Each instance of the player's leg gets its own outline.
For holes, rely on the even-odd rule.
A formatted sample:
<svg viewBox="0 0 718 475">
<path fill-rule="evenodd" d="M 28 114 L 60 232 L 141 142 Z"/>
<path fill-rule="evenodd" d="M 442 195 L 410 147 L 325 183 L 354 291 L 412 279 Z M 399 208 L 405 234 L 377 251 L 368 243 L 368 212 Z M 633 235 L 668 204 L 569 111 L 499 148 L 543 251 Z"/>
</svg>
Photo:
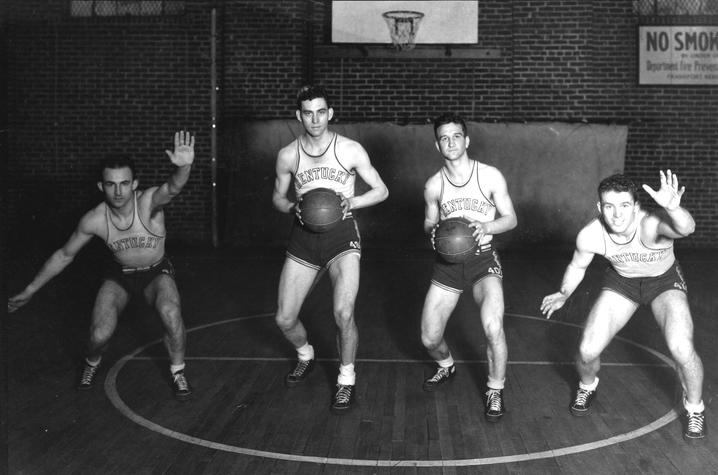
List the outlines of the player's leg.
<svg viewBox="0 0 718 475">
<path fill-rule="evenodd" d="M 350 408 L 353 399 L 356 376 L 354 366 L 358 344 L 358 330 L 355 319 L 354 309 L 360 281 L 360 254 L 356 252 L 349 252 L 336 259 L 329 265 L 328 270 L 333 290 L 333 312 L 338 331 L 337 336 L 337 347 L 340 360 L 339 373 L 337 379 L 337 390 L 331 407 L 334 412 L 340 413 Z"/>
<path fill-rule="evenodd" d="M 91 317 L 91 322 L 89 332 L 87 352 L 78 388 L 82 390 L 89 389 L 93 386 L 96 373 L 101 361 L 102 355 L 117 326 L 119 316 L 126 306 L 129 300 L 129 294 L 119 283 L 113 280 L 104 280 L 96 296 Z"/>
<path fill-rule="evenodd" d="M 290 258 L 286 258 L 280 277 L 278 293 L 278 308 L 275 317 L 275 321 L 287 340 L 291 343 L 298 353 L 298 361 L 296 367 L 285 377 L 285 383 L 290 387 L 303 382 L 313 367 L 314 361 L 313 347 L 309 344 L 306 329 L 299 319 L 299 314 L 303 303 L 313 284 L 318 272 L 318 268 L 310 267 L 300 263 Z"/>
<path fill-rule="evenodd" d="M 485 414 L 488 421 L 495 422 L 505 413 L 503 395 L 508 357 L 508 352 L 504 327 L 504 301 L 502 281 L 498 276 L 487 276 L 473 286 L 473 297 L 480 309 L 481 320 L 487 343 L 488 376 L 487 387 L 485 394 Z"/>
<path fill-rule="evenodd" d="M 600 369 L 600 355 L 614 337 L 627 323 L 638 307 L 637 303 L 618 293 L 610 290 L 602 290 L 590 311 L 583 331 L 576 360 L 576 366 L 579 376 L 579 386 L 573 402 L 570 407 L 572 414 L 579 416 L 587 414 L 592 401 L 595 396 L 598 383 L 597 375 Z"/>
<path fill-rule="evenodd" d="M 460 295 L 460 291 L 440 286 L 433 281 L 426 295 L 421 318 L 421 340 L 428 353 L 437 363 L 437 368 L 435 374 L 424 381 L 423 386 L 424 391 L 432 391 L 438 386 L 444 383 L 453 377 L 455 373 L 454 361 L 444 337 L 444 333 L 449 319 L 458 302 Z"/>
<path fill-rule="evenodd" d="M 175 396 L 180 400 L 185 400 L 190 396 L 192 391 L 184 371 L 185 367 L 186 333 L 181 311 L 181 301 L 175 280 L 171 273 L 161 273 L 150 282 L 144 290 L 144 294 L 147 301 L 156 311 L 164 327 L 165 331 L 163 338 L 170 360 L 170 373 Z"/>
<path fill-rule="evenodd" d="M 696 352 L 693 342 L 694 327 L 686 294 L 679 290 L 669 290 L 662 293 L 651 302 L 651 307 L 657 322 L 662 331 L 671 354 L 677 365 L 677 369 L 684 391 L 684 405 L 688 419 L 685 435 L 687 439 L 699 439 L 705 436 L 704 405 L 702 398 L 702 390 L 704 374 L 702 361 Z"/>
</svg>

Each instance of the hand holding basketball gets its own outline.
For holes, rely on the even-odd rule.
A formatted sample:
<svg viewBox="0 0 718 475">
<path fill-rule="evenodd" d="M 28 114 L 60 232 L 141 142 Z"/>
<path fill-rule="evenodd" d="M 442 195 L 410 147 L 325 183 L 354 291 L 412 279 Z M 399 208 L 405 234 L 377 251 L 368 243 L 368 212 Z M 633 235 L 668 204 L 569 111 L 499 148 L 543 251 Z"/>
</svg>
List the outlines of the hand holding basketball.
<svg viewBox="0 0 718 475">
<path fill-rule="evenodd" d="M 476 237 L 474 235 L 475 230 L 470 225 L 468 219 L 455 217 L 446 219 L 441 221 L 433 234 L 434 248 L 444 260 L 450 263 L 461 263 L 467 260 L 471 256 L 475 254 L 478 245 Z"/>
</svg>

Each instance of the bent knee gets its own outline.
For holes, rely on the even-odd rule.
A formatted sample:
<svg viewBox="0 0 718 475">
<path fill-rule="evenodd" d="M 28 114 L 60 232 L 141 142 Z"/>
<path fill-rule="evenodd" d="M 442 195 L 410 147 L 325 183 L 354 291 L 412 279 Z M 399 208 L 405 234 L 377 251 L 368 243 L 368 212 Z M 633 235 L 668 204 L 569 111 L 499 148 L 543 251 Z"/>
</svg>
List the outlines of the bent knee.
<svg viewBox="0 0 718 475">
<path fill-rule="evenodd" d="M 675 341 L 668 341 L 668 347 L 670 352 L 675 361 L 680 364 L 684 364 L 689 362 L 697 356 L 692 341 L 685 339 L 687 340 Z"/>
</svg>

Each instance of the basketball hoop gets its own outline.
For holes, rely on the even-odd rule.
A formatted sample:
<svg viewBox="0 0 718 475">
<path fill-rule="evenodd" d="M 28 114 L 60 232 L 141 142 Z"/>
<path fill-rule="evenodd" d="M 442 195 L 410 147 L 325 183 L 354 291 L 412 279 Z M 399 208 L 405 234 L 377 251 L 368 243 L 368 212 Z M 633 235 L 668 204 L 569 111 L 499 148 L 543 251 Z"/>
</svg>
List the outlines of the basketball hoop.
<svg viewBox="0 0 718 475">
<path fill-rule="evenodd" d="M 412 50 L 415 46 L 414 40 L 418 31 L 420 23 L 425 13 L 414 11 L 388 11 L 382 14 L 387 23 L 392 42 L 395 48 L 400 51 Z"/>
</svg>

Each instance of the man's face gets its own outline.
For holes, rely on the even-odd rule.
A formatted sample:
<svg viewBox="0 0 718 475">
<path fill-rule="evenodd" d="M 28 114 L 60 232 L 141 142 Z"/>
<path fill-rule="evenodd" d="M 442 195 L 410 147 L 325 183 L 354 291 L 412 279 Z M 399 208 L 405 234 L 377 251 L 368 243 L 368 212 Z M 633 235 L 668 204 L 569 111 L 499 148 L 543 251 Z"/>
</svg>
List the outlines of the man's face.
<svg viewBox="0 0 718 475">
<path fill-rule="evenodd" d="M 601 195 L 601 199 L 597 204 L 599 210 L 603 218 L 604 222 L 612 233 L 619 234 L 631 229 L 639 208 L 638 203 L 634 200 L 629 192 L 606 191 Z"/>
<path fill-rule="evenodd" d="M 469 138 L 464 133 L 461 125 L 454 123 L 440 125 L 436 132 L 436 144 L 437 148 L 445 159 L 450 160 L 454 160 L 464 155 L 470 142 Z"/>
<path fill-rule="evenodd" d="M 326 100 L 323 98 L 317 98 L 301 102 L 301 110 L 296 112 L 298 120 L 302 123 L 307 133 L 312 136 L 316 137 L 321 135 L 326 131 L 329 122 L 333 116 L 333 109 L 328 107 Z"/>
<path fill-rule="evenodd" d="M 133 196 L 133 191 L 137 188 L 138 182 L 133 179 L 132 171 L 128 166 L 121 168 L 104 168 L 102 175 L 103 179 L 98 183 L 98 187 L 104 194 L 106 203 L 115 208 L 120 208 L 130 201 Z"/>
</svg>

